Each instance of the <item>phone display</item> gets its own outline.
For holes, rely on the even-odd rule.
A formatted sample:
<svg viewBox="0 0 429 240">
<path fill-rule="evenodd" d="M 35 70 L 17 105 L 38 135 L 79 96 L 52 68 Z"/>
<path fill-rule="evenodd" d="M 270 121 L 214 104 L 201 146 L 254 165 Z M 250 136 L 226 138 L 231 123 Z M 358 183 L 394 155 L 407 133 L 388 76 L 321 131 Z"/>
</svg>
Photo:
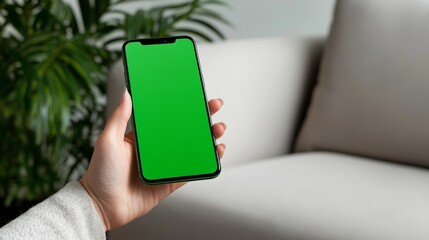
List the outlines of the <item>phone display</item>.
<svg viewBox="0 0 429 240">
<path fill-rule="evenodd" d="M 220 172 L 220 165 L 217 153 L 215 149 L 216 143 L 211 128 L 211 121 L 200 68 L 194 41 L 190 37 L 182 36 L 152 39 L 143 39 L 127 41 L 123 46 L 124 65 L 127 87 L 132 99 L 133 109 L 132 117 L 137 160 L 140 176 L 143 181 L 150 184 L 156 184 L 212 178 L 217 176 Z"/>
</svg>

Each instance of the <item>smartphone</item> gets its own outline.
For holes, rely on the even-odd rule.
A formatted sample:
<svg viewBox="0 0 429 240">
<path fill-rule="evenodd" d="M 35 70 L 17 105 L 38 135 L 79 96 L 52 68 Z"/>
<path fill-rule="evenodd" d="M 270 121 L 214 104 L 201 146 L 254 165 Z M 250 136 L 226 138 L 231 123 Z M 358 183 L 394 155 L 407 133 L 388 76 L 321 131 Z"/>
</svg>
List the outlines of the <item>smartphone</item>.
<svg viewBox="0 0 429 240">
<path fill-rule="evenodd" d="M 122 48 L 124 64 L 126 84 L 132 100 L 132 122 L 135 142 L 136 156 L 140 177 L 146 184 L 158 184 L 214 178 L 220 174 L 221 168 L 216 148 L 216 142 L 211 128 L 212 124 L 194 39 L 188 36 L 171 37 L 131 40 L 124 43 Z"/>
</svg>

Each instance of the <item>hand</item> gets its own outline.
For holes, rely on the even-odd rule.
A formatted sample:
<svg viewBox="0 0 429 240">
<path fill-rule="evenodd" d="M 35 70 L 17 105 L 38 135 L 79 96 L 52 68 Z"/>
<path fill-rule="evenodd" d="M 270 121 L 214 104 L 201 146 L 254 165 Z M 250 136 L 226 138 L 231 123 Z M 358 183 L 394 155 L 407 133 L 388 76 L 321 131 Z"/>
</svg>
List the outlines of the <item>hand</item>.
<svg viewBox="0 0 429 240">
<path fill-rule="evenodd" d="M 124 135 L 127 124 L 131 114 L 132 103 L 129 94 L 125 91 L 121 102 L 112 114 L 96 143 L 94 151 L 89 167 L 87 171 L 80 181 L 81 185 L 85 188 L 92 200 L 103 222 L 106 231 L 120 227 L 137 218 L 147 213 L 163 199 L 180 187 L 186 182 L 158 185 L 146 185 L 139 179 L 136 160 L 135 159 L 134 140 L 132 132 Z M 224 133 L 226 126 L 223 122 L 212 125 L 212 129 L 216 138 L 220 138 Z M 219 99 L 209 101 L 210 114 L 214 114 L 222 107 L 223 101 Z M 223 156 L 226 147 L 223 143 L 216 146 L 219 157 Z"/>
</svg>

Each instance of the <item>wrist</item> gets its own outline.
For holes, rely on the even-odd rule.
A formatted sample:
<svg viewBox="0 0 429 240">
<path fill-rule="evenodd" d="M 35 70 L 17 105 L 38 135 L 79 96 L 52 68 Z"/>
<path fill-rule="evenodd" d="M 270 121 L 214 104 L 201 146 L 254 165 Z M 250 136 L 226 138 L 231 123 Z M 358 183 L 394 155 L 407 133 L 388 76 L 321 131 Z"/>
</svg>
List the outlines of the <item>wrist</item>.
<svg viewBox="0 0 429 240">
<path fill-rule="evenodd" d="M 108 221 L 107 215 L 106 215 L 104 210 L 100 202 L 92 190 L 92 189 L 88 183 L 83 179 L 85 178 L 81 178 L 79 181 L 79 182 L 86 191 L 91 200 L 96 211 L 104 228 L 104 231 L 106 231 L 110 230 L 110 225 Z"/>
</svg>

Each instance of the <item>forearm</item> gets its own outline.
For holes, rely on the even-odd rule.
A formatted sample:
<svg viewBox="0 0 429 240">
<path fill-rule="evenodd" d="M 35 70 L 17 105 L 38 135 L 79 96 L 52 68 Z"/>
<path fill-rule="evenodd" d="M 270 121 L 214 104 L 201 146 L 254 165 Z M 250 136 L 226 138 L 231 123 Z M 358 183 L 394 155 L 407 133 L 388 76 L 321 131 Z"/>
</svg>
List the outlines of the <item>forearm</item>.
<svg viewBox="0 0 429 240">
<path fill-rule="evenodd" d="M 0 229 L 0 239 L 106 239 L 105 232 L 100 218 L 90 198 L 84 188 L 77 182 L 71 182 L 58 192 L 49 198 L 31 209 Z"/>
</svg>

